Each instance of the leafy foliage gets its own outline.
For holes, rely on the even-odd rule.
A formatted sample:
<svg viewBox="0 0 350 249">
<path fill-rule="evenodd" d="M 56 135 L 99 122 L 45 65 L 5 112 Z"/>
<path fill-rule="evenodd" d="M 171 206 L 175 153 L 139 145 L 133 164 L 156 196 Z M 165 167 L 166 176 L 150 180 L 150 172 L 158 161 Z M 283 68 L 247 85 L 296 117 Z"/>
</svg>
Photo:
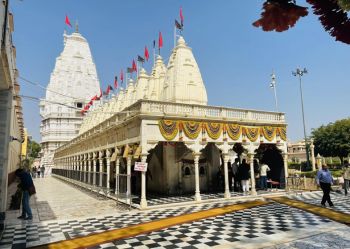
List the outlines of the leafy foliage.
<svg viewBox="0 0 350 249">
<path fill-rule="evenodd" d="M 33 158 L 35 158 L 39 157 L 39 153 L 41 149 L 40 143 L 39 145 L 37 142 L 33 141 L 29 141 L 28 146 L 28 157 Z"/>
<path fill-rule="evenodd" d="M 347 119 L 339 120 L 334 123 L 331 123 L 327 125 L 323 125 L 320 127 L 312 131 L 312 136 L 314 140 L 315 148 L 315 152 L 327 157 L 332 156 L 332 157 L 339 156 L 340 158 L 347 157 L 350 153 L 350 118 Z"/>
<path fill-rule="evenodd" d="M 350 10 L 350 0 L 306 0 L 312 7 L 314 14 L 319 16 L 319 19 L 326 31 L 338 41 L 350 44 L 350 19 L 348 16 L 346 11 Z M 265 31 L 274 31 L 280 32 L 285 31 L 294 26 L 297 21 L 302 17 L 308 15 L 307 7 L 297 6 L 295 0 L 266 0 L 263 5 L 263 11 L 261 14 L 261 18 L 253 23 L 253 26 L 260 27 Z"/>
</svg>

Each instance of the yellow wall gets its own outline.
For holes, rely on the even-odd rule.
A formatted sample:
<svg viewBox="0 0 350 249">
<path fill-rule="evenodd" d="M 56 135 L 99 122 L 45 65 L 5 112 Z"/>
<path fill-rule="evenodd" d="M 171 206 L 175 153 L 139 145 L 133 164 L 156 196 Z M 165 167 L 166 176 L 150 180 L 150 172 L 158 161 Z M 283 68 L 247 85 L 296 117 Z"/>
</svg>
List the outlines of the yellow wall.
<svg viewBox="0 0 350 249">
<path fill-rule="evenodd" d="M 22 144 L 21 150 L 21 154 L 22 158 L 25 158 L 27 154 L 28 139 L 28 135 L 27 130 L 28 129 L 24 128 L 24 142 Z"/>
</svg>

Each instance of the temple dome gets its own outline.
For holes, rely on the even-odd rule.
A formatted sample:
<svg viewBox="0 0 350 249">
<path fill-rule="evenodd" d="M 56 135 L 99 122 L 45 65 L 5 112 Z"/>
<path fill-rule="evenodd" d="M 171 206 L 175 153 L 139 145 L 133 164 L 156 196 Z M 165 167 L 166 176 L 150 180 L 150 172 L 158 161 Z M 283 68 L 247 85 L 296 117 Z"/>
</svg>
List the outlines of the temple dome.
<svg viewBox="0 0 350 249">
<path fill-rule="evenodd" d="M 177 46 L 173 50 L 168 63 L 166 75 L 163 89 L 161 95 L 161 100 L 169 102 L 193 104 L 207 105 L 207 95 L 206 91 L 199 68 L 192 52 L 192 48 L 188 47 L 183 37 L 181 35 L 177 42 Z"/>
</svg>

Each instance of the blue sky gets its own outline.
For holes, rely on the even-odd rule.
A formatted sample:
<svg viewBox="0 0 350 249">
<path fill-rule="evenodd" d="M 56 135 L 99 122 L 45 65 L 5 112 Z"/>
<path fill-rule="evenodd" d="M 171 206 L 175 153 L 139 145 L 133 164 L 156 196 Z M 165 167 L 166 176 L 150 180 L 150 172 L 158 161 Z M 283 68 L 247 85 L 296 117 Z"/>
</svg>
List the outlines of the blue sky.
<svg viewBox="0 0 350 249">
<path fill-rule="evenodd" d="M 121 68 L 126 68 L 137 55 L 142 54 L 145 44 L 150 48 L 159 31 L 163 34 L 164 45 L 162 56 L 167 58 L 173 45 L 173 28 L 174 18 L 178 18 L 180 5 L 185 18 L 185 27 L 184 36 L 187 43 L 192 47 L 207 90 L 209 103 L 211 105 L 267 110 L 274 110 L 273 91 L 269 88 L 270 76 L 273 69 L 277 77 L 277 92 L 280 111 L 285 112 L 288 124 L 288 136 L 290 140 L 297 140 L 303 137 L 300 97 L 298 81 L 291 73 L 297 66 L 306 67 L 309 73 L 303 77 L 303 88 L 307 133 L 310 134 L 311 129 L 338 119 L 349 117 L 349 45 L 338 42 L 324 31 L 316 16 L 311 13 L 300 20 L 294 28 L 282 33 L 265 32 L 252 26 L 252 22 L 259 18 L 262 0 L 209 1 L 141 0 L 130 1 L 110 0 L 46 0 L 24 1 L 13 0 L 11 8 L 15 18 L 15 30 L 13 37 L 17 52 L 17 66 L 21 76 L 44 85 L 48 83 L 50 74 L 54 67 L 55 59 L 63 49 L 63 31 L 66 27 L 64 21 L 66 13 L 70 18 L 72 23 L 77 19 L 79 23 L 79 30 L 89 41 L 101 84 L 104 88 L 113 82 L 114 75 L 118 74 Z M 35 140 L 40 141 L 39 127 L 40 123 L 38 103 L 23 99 L 25 125 Z M 43 90 L 20 80 L 22 94 L 43 98 L 45 94 Z M 297 1 L 302 5 L 309 6 L 303 1 Z M 148 70 L 150 65 L 145 65 Z"/>
</svg>

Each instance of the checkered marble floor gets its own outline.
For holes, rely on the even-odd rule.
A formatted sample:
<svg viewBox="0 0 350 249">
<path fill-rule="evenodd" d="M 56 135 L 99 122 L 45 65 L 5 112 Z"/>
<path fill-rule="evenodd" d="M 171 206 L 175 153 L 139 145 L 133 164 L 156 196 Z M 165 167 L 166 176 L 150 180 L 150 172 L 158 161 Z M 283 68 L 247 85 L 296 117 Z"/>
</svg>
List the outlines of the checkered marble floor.
<svg viewBox="0 0 350 249">
<path fill-rule="evenodd" d="M 172 197 L 154 194 L 148 193 L 147 196 L 147 202 L 148 206 L 152 206 L 159 205 L 177 203 L 186 202 L 190 202 L 195 200 L 194 194 L 189 194 L 178 196 L 172 196 Z M 216 199 L 224 198 L 224 194 L 223 192 L 221 193 L 201 193 L 201 199 L 203 200 Z M 235 192 L 231 191 L 231 197 L 235 197 L 244 196 L 243 193 L 239 192 Z M 258 190 L 258 195 L 276 193 L 276 191 L 262 191 Z M 135 204 L 139 204 L 140 202 L 140 198 L 138 197 L 134 197 L 131 201 Z"/>
<path fill-rule="evenodd" d="M 127 226 L 151 221 L 163 218 L 175 216 L 223 206 L 237 203 L 237 201 L 226 201 L 228 202 L 212 203 L 182 207 L 142 211 L 131 211 L 127 213 L 122 213 L 115 215 L 73 220 L 35 223 L 25 222 L 21 225 L 11 225 L 6 227 L 2 238 L 0 241 L 0 249 L 7 248 L 14 248 L 12 249 L 23 248 L 68 239 L 83 236 L 94 233 L 97 233 L 113 229 L 121 228 Z"/>
<path fill-rule="evenodd" d="M 317 231 L 321 227 L 326 227 L 334 225 L 335 223 L 327 219 L 277 203 L 273 203 L 268 205 L 219 216 L 171 227 L 166 229 L 137 236 L 132 238 L 119 240 L 92 247 L 97 249 L 104 248 L 208 248 L 222 246 L 225 248 L 257 248 L 264 244 L 264 242 L 278 238 L 290 238 L 291 234 L 302 236 L 311 230 Z"/>
<path fill-rule="evenodd" d="M 331 199 L 334 204 L 332 208 L 333 210 L 345 213 L 350 214 L 350 196 L 345 196 L 344 194 L 336 192 L 331 192 Z M 312 192 L 304 193 L 301 195 L 296 195 L 288 196 L 291 198 L 302 201 L 308 203 L 321 206 L 320 202 L 321 202 L 323 194 L 320 190 L 316 192 Z"/>
</svg>

